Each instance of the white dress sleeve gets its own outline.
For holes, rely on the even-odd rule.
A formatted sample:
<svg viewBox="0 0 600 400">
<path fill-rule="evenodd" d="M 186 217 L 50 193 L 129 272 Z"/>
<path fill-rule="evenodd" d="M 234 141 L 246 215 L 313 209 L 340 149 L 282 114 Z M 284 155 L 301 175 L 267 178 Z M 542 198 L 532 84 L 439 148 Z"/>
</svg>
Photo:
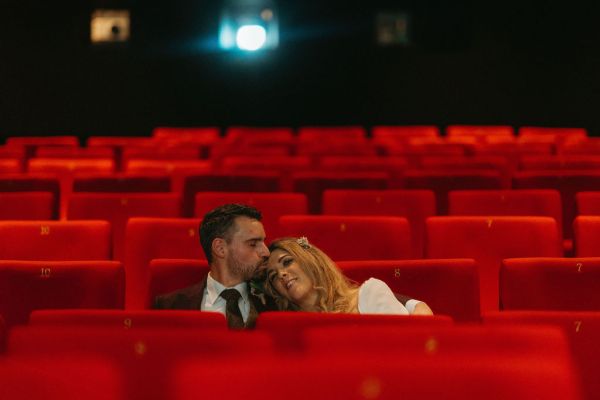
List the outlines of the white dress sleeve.
<svg viewBox="0 0 600 400">
<path fill-rule="evenodd" d="M 371 277 L 360 286 L 358 296 L 358 310 L 360 314 L 384 314 L 407 315 L 409 314 L 406 308 L 396 298 L 392 291 L 386 283 L 380 280 Z"/>
</svg>

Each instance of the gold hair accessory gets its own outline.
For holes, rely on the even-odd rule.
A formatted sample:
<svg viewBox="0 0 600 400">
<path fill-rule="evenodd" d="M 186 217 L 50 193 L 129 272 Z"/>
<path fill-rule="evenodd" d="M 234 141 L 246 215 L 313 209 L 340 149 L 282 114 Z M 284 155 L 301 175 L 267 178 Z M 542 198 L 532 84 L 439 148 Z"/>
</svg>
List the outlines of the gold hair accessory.
<svg viewBox="0 0 600 400">
<path fill-rule="evenodd" d="M 297 239 L 297 243 L 304 249 L 310 249 L 311 247 L 311 246 L 307 238 L 307 237 L 304 237 L 304 236 Z"/>
</svg>

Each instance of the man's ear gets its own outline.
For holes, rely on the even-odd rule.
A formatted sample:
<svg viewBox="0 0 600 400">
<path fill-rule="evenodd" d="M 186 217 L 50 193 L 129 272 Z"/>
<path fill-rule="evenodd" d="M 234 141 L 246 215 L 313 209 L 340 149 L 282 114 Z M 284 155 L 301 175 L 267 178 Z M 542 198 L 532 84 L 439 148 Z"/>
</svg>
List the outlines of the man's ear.
<svg viewBox="0 0 600 400">
<path fill-rule="evenodd" d="M 225 239 L 221 238 L 215 238 L 212 243 L 212 244 L 211 248 L 214 255 L 219 258 L 225 258 L 225 256 L 227 252 L 227 248 Z"/>
</svg>

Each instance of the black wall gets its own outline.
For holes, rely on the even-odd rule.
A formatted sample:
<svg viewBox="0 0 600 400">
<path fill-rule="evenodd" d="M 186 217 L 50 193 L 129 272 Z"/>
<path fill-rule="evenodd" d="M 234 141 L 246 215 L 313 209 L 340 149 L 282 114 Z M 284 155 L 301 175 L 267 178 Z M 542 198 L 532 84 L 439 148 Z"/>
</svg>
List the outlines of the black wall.
<svg viewBox="0 0 600 400">
<path fill-rule="evenodd" d="M 221 1 L 150 0 L 108 1 L 79 0 L 67 2 L 0 0 L 0 135 L 41 134 L 118 135 L 148 134 L 155 125 L 226 125 L 389 124 L 446 124 L 457 123 L 566 126 L 584 126 L 593 134 L 600 132 L 600 44 L 600 25 L 595 22 L 595 10 L 575 1 L 533 5 L 529 2 L 448 0 L 358 1 L 295 0 L 279 1 L 281 44 L 277 50 L 250 57 L 223 53 L 214 48 Z M 126 46 L 93 47 L 89 43 L 89 16 L 94 8 L 127 7 L 132 10 L 132 39 Z M 411 16 L 411 47 L 383 48 L 374 45 L 374 15 L 379 9 L 407 11 Z"/>
</svg>

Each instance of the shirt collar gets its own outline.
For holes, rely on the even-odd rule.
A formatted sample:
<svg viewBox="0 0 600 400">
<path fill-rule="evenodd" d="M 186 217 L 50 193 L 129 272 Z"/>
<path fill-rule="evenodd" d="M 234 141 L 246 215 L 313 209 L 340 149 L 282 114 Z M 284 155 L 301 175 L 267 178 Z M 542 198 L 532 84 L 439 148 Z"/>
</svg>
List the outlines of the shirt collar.
<svg viewBox="0 0 600 400">
<path fill-rule="evenodd" d="M 212 305 L 221 298 L 219 295 L 224 290 L 229 288 L 212 278 L 210 271 L 207 277 L 206 289 L 207 287 L 207 304 Z M 246 302 L 248 301 L 248 284 L 245 282 L 241 282 L 241 283 L 230 288 L 238 290 L 241 295 L 242 299 Z"/>
</svg>

